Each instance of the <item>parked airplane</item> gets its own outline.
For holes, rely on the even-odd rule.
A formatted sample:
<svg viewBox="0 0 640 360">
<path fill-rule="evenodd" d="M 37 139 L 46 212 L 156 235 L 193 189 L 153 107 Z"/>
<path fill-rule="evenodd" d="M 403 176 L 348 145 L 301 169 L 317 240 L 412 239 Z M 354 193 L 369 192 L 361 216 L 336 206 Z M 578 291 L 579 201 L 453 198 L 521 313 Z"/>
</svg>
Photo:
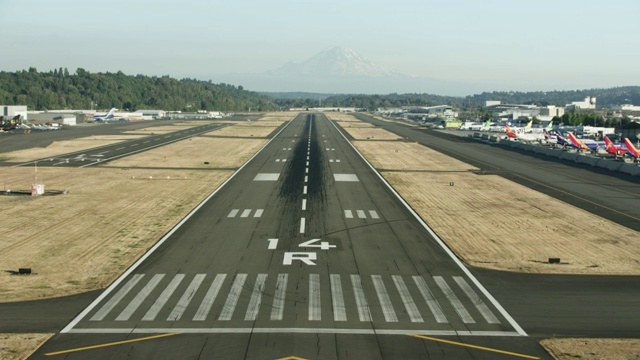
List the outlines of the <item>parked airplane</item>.
<svg viewBox="0 0 640 360">
<path fill-rule="evenodd" d="M 604 136 L 604 141 L 606 145 L 606 149 L 607 153 L 614 155 L 616 159 L 620 156 L 624 156 L 627 152 L 627 148 L 626 148 L 622 146 L 617 146 L 606 136 Z"/>
<path fill-rule="evenodd" d="M 575 147 L 581 150 L 595 151 L 599 148 L 601 148 L 605 146 L 604 142 L 600 142 L 592 140 L 582 140 L 577 138 L 573 133 L 569 133 L 569 137 L 572 144 L 573 143 Z"/>
<path fill-rule="evenodd" d="M 4 120 L 4 116 L 0 116 L 0 130 L 3 132 L 15 129 L 17 126 L 19 122 L 21 116 L 19 115 L 15 115 L 12 119 L 8 120 Z"/>
<path fill-rule="evenodd" d="M 640 160 L 640 150 L 638 150 L 628 138 L 626 138 L 624 139 L 627 151 L 630 154 L 634 157 L 635 157 L 637 161 Z"/>
<path fill-rule="evenodd" d="M 544 140 L 547 144 L 559 144 L 559 140 L 557 136 L 553 136 L 551 135 L 547 132 L 547 128 L 543 128 L 543 132 Z"/>
<path fill-rule="evenodd" d="M 525 133 L 524 130 L 520 129 L 515 130 L 511 129 L 508 125 L 505 125 L 505 130 L 507 137 L 514 139 L 520 140 L 526 142 L 534 142 L 539 141 L 544 139 L 544 135 L 539 133 L 536 134 L 532 133 Z"/>
<path fill-rule="evenodd" d="M 105 114 L 97 114 L 93 116 L 93 120 L 99 122 L 104 122 L 114 117 L 114 113 L 116 109 L 117 108 L 112 108 Z"/>
</svg>

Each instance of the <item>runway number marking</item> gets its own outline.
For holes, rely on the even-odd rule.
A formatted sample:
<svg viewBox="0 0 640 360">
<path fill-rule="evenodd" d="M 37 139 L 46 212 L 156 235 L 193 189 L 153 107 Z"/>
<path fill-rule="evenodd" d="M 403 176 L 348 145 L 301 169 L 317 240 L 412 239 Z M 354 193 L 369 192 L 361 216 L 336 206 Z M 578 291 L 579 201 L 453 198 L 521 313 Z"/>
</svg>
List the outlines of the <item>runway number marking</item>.
<svg viewBox="0 0 640 360">
<path fill-rule="evenodd" d="M 297 260 L 302 262 L 307 265 L 316 265 L 317 256 L 317 252 L 284 252 L 283 265 L 292 265 L 293 261 Z M 305 248 L 316 248 L 320 250 L 329 250 L 338 247 L 330 243 L 319 238 L 315 238 L 303 242 L 298 245 L 298 247 Z M 267 248 L 269 250 L 276 250 L 278 245 L 279 238 L 269 238 Z"/>
</svg>

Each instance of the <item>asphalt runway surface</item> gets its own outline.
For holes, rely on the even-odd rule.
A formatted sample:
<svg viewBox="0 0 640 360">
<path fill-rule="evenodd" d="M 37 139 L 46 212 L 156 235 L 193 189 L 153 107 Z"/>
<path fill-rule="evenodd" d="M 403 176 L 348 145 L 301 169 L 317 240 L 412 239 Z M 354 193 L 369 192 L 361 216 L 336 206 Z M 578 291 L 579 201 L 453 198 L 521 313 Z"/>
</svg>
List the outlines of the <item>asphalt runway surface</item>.
<svg viewBox="0 0 640 360">
<path fill-rule="evenodd" d="M 360 157 L 332 123 L 323 114 L 301 114 L 281 130 L 269 144 L 165 238 L 31 357 L 48 358 L 47 354 L 58 353 L 66 358 L 180 358 L 261 359 L 294 356 L 303 358 L 374 359 L 392 358 L 471 359 L 511 358 L 515 354 L 545 358 L 545 352 L 519 325 L 457 258 L 428 229 Z M 79 350 L 84 347 L 115 342 L 119 345 Z"/>
<path fill-rule="evenodd" d="M 42 325 L 42 332 L 64 327 L 79 310 L 86 309 L 61 333 L 45 344 L 32 358 L 51 358 L 47 353 L 127 340 L 140 341 L 56 355 L 71 358 L 279 358 L 294 356 L 305 358 L 461 358 L 490 359 L 514 357 L 495 350 L 536 357 L 548 358 L 535 339 L 554 336 L 640 337 L 637 325 L 640 282 L 637 277 L 527 275 L 460 267 L 355 153 L 322 113 L 308 118 L 303 114 L 286 127 L 273 141 L 154 252 L 86 310 L 98 292 L 61 299 L 22 303 L 23 317 L 14 304 L 0 304 L 0 316 L 11 314 L 12 324 L 3 323 L 5 332 L 38 330 L 37 317 L 58 305 L 61 310 Z M 603 187 L 623 200 L 638 195 L 638 183 L 632 179 L 599 173 L 566 164 L 552 163 L 524 154 L 431 132 L 368 119 L 376 124 L 493 173 L 537 186 L 539 191 L 557 191 L 558 183 L 567 186 L 564 201 L 610 208 L 610 217 L 625 225 L 631 222 L 626 202 L 599 195 Z M 523 337 L 520 326 L 530 335 Z M 481 348 L 462 346 L 469 343 Z"/>
</svg>

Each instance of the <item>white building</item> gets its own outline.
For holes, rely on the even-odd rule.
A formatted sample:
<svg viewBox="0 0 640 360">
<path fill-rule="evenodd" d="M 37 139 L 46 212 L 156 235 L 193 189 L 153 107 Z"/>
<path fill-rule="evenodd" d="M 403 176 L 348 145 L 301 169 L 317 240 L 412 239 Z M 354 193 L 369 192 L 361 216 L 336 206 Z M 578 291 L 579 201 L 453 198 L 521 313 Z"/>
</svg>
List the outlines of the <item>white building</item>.
<svg viewBox="0 0 640 360">
<path fill-rule="evenodd" d="M 571 104 L 567 104 L 565 108 L 566 109 L 570 110 L 585 109 L 596 109 L 596 97 L 594 96 L 589 96 L 584 99 L 584 101 L 572 102 Z"/>
<path fill-rule="evenodd" d="M 15 117 L 17 115 L 21 115 L 21 120 L 26 120 L 27 118 L 27 106 L 19 105 L 0 105 L 0 115 L 5 117 L 4 118 L 6 119 Z"/>
</svg>

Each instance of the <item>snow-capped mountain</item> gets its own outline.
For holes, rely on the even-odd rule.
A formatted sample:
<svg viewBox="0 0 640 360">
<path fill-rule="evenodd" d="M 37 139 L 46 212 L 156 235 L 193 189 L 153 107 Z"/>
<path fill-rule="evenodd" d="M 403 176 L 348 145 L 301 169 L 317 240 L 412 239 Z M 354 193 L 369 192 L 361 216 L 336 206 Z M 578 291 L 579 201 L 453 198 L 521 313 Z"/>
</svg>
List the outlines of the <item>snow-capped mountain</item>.
<svg viewBox="0 0 640 360">
<path fill-rule="evenodd" d="M 300 63 L 295 63 L 289 62 L 270 73 L 276 75 L 299 76 L 363 76 L 376 77 L 389 75 L 389 72 L 361 56 L 353 50 L 348 48 L 336 46 L 322 51 L 307 60 Z"/>
<path fill-rule="evenodd" d="M 409 92 L 438 94 L 445 95 L 461 95 L 468 92 L 460 89 L 469 88 L 463 84 L 426 77 L 417 77 L 386 70 L 363 57 L 353 50 L 348 48 L 336 46 L 322 51 L 302 62 L 288 62 L 282 66 L 273 70 L 257 74 L 234 74 L 220 75 L 213 77 L 216 82 L 224 82 L 232 84 L 241 85 L 248 90 L 270 92 L 294 92 L 345 93 L 378 94 L 403 93 Z"/>
</svg>

